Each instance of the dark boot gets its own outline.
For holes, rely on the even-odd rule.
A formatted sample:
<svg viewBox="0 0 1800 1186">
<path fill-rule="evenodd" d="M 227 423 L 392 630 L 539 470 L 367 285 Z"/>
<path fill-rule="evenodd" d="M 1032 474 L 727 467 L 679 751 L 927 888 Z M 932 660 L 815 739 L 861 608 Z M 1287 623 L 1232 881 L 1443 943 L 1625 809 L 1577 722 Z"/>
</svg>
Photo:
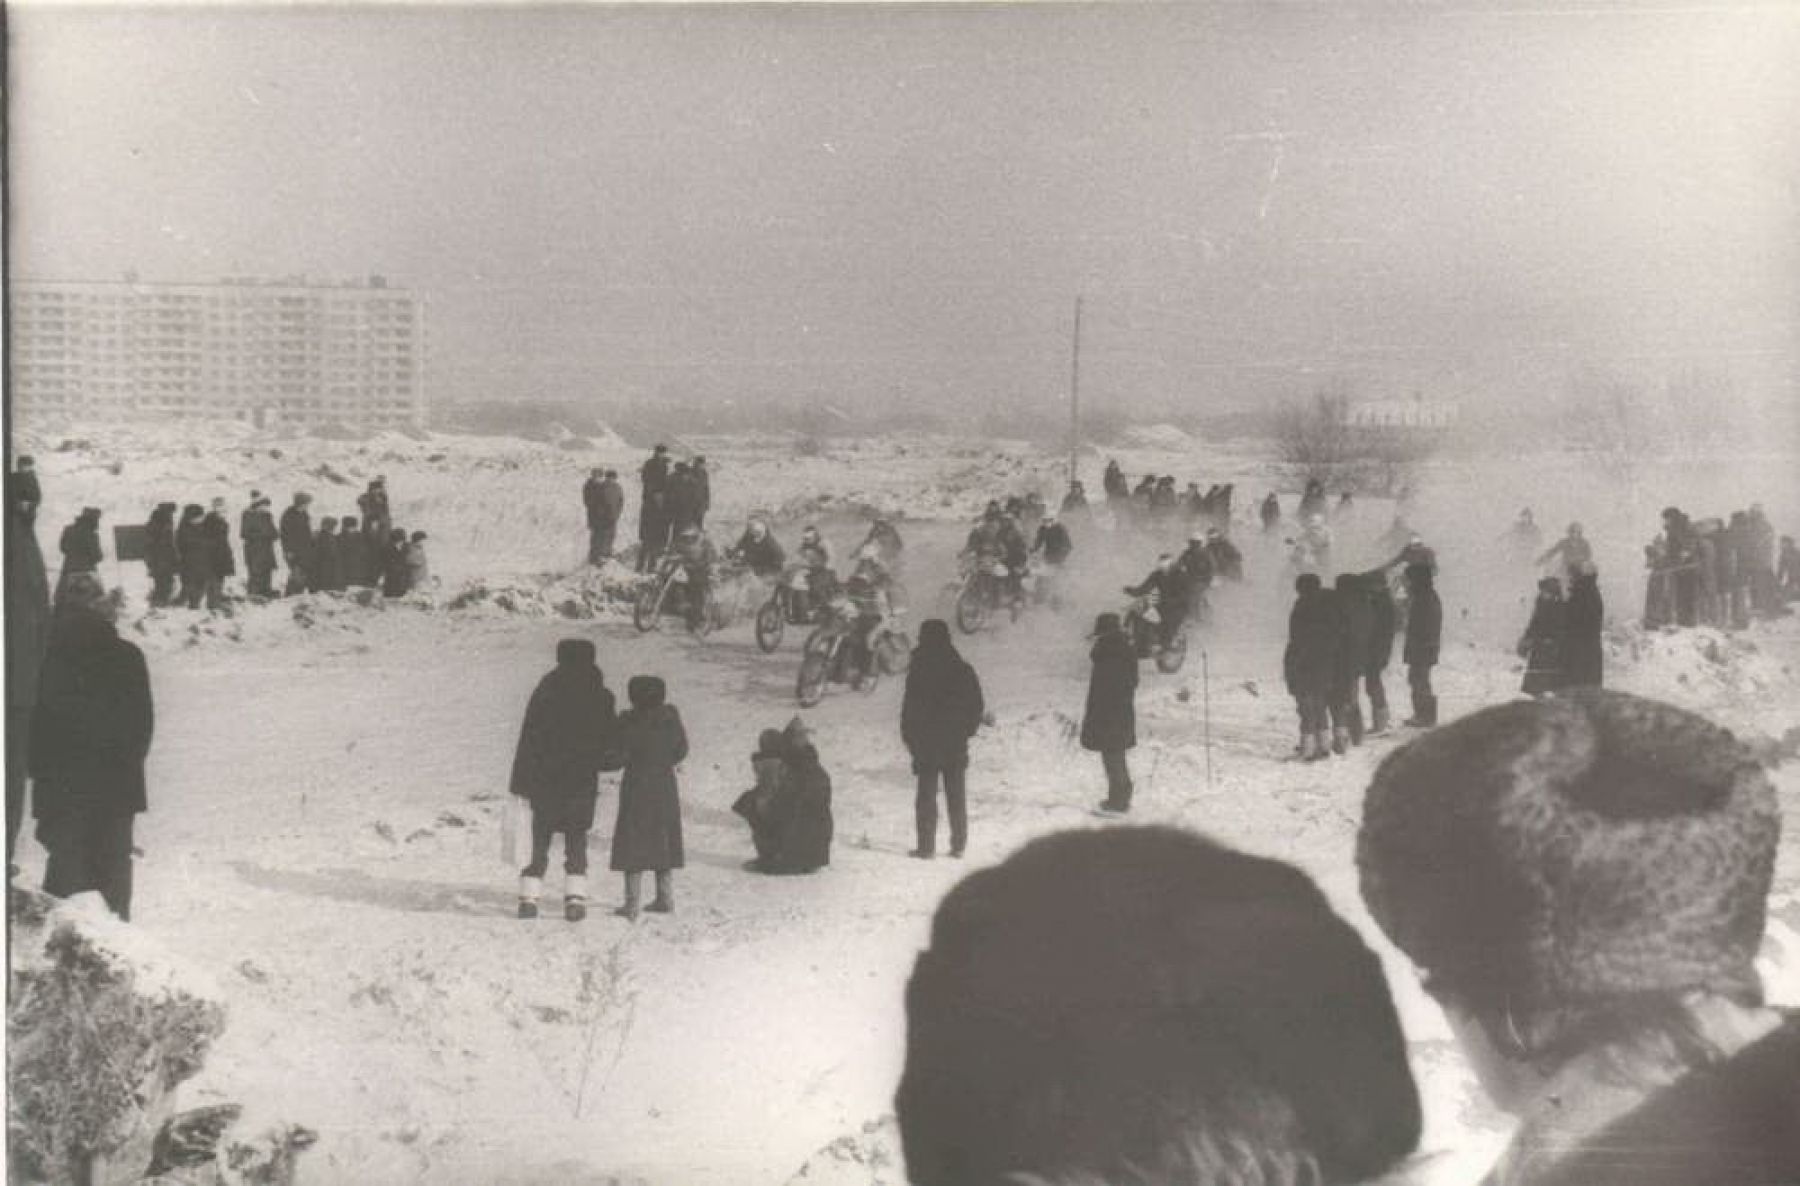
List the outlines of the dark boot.
<svg viewBox="0 0 1800 1186">
<path fill-rule="evenodd" d="M 541 878 L 521 876 L 517 914 L 520 919 L 534 919 L 538 917 L 538 901 L 542 888 Z"/>
<path fill-rule="evenodd" d="M 1330 750 L 1333 754 L 1341 756 L 1346 752 L 1349 747 L 1350 732 L 1348 728 L 1343 726 L 1333 727 L 1331 734 Z"/>
<path fill-rule="evenodd" d="M 655 874 L 656 895 L 653 901 L 645 909 L 650 912 L 661 913 L 672 913 L 674 909 L 672 890 L 672 870 L 657 870 Z"/>
<path fill-rule="evenodd" d="M 619 916 L 635 922 L 640 912 L 641 890 L 641 872 L 628 872 L 624 874 L 625 884 L 625 903 L 614 912 Z"/>
<path fill-rule="evenodd" d="M 1364 722 L 1360 703 L 1356 703 L 1351 706 L 1348 718 L 1349 739 L 1352 745 L 1361 746 L 1364 736 Z"/>
</svg>

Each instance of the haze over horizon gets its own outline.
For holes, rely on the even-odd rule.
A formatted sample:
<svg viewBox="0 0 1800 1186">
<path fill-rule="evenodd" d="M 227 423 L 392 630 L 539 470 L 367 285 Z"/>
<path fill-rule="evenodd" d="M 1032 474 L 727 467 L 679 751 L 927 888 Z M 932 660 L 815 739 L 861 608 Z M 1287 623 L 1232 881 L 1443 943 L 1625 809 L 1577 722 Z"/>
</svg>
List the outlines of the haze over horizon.
<svg viewBox="0 0 1800 1186">
<path fill-rule="evenodd" d="M 11 276 L 210 280 L 229 275 L 387 276 L 426 298 L 429 399 L 815 400 L 864 411 L 893 403 L 1059 410 L 1067 394 L 1073 298 L 1084 294 L 1083 394 L 1121 409 L 1235 408 L 1331 382 L 1382 395 L 1527 399 L 1586 369 L 1661 380 L 1695 370 L 1726 377 L 1748 399 L 1792 405 L 1800 367 L 1800 6 L 1578 8 L 1057 6 L 456 8 L 100 8 L 11 4 Z"/>
</svg>

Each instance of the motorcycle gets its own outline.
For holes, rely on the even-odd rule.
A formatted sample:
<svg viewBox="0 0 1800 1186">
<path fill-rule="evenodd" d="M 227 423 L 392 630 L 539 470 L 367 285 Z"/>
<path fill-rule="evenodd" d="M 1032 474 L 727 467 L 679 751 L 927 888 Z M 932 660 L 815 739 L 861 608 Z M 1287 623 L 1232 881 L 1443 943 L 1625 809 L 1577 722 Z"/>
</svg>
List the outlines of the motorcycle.
<svg viewBox="0 0 1800 1186">
<path fill-rule="evenodd" d="M 826 598 L 815 597 L 812 593 L 808 569 L 803 566 L 795 566 L 783 573 L 776 583 L 767 601 L 759 608 L 755 620 L 755 635 L 758 646 L 764 653 L 773 653 L 780 645 L 788 625 L 800 626 L 817 623 L 827 602 Z M 827 588 L 835 585 L 835 580 L 827 580 Z"/>
<path fill-rule="evenodd" d="M 874 690 L 882 674 L 895 675 L 903 673 L 909 664 L 912 645 L 910 637 L 899 624 L 904 611 L 894 611 L 870 632 L 868 643 L 873 655 L 865 671 L 851 671 L 849 643 L 854 630 L 856 612 L 845 598 L 829 605 L 828 616 L 806 640 L 796 688 L 797 698 L 801 706 L 810 708 L 819 704 L 830 682 L 849 683 L 857 690 L 866 694 Z"/>
<path fill-rule="evenodd" d="M 633 605 L 633 623 L 640 632 L 659 630 L 661 617 L 667 613 L 677 613 L 686 618 L 691 580 L 686 565 L 677 562 L 668 564 L 648 583 L 641 588 Z M 696 636 L 704 637 L 719 625 L 720 609 L 713 591 L 716 582 L 709 582 L 705 605 L 697 620 L 690 622 L 690 629 Z"/>
<path fill-rule="evenodd" d="M 983 558 L 969 564 L 957 589 L 954 606 L 954 615 L 959 629 L 966 634 L 974 634 L 986 625 L 995 611 L 1005 608 L 1012 620 L 1017 620 L 1021 611 L 1021 598 L 1008 587 L 1010 570 L 1003 560 Z"/>
<path fill-rule="evenodd" d="M 1162 618 L 1154 593 L 1134 598 L 1122 615 L 1124 628 L 1139 660 L 1153 657 L 1158 671 L 1171 674 L 1180 670 L 1185 660 L 1187 649 L 1186 629 L 1178 630 L 1173 640 L 1166 646 L 1160 644 Z"/>
</svg>

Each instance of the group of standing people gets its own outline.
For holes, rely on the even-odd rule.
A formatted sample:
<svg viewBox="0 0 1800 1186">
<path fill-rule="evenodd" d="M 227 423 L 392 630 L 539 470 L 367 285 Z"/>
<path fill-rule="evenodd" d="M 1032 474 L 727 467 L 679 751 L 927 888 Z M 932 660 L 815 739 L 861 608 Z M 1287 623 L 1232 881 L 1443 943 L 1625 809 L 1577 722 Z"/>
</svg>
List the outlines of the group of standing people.
<svg viewBox="0 0 1800 1186">
<path fill-rule="evenodd" d="M 1184 490 L 1178 491 L 1174 475 L 1143 475 L 1134 486 L 1115 460 L 1109 459 L 1103 475 L 1103 489 L 1108 507 L 1119 522 L 1139 526 L 1151 526 L 1161 522 L 1184 520 L 1190 525 L 1211 526 L 1230 530 L 1234 484 L 1212 484 L 1203 493 L 1196 482 L 1189 482 Z"/>
<path fill-rule="evenodd" d="M 1526 695 L 1539 696 L 1571 688 L 1602 686 L 1604 653 L 1603 643 L 1604 605 L 1598 585 L 1597 569 L 1591 560 L 1582 560 L 1569 578 L 1566 593 L 1561 579 L 1551 576 L 1540 578 L 1531 617 L 1515 651 L 1526 664 L 1521 689 Z"/>
<path fill-rule="evenodd" d="M 1643 620 L 1646 628 L 1708 626 L 1725 629 L 1744 629 L 1753 618 L 1783 616 L 1788 602 L 1800 597 L 1800 556 L 1791 537 L 1778 537 L 1759 503 L 1724 518 L 1715 517 L 1696 520 L 1672 505 L 1662 512 L 1662 531 L 1644 548 L 1647 577 Z"/>
<path fill-rule="evenodd" d="M 688 529 L 703 529 L 711 501 L 710 473 L 705 456 L 697 456 L 687 461 L 672 461 L 666 444 L 658 444 L 640 469 L 641 495 L 639 518 L 639 548 L 637 572 L 654 572 L 663 553 Z"/>
</svg>

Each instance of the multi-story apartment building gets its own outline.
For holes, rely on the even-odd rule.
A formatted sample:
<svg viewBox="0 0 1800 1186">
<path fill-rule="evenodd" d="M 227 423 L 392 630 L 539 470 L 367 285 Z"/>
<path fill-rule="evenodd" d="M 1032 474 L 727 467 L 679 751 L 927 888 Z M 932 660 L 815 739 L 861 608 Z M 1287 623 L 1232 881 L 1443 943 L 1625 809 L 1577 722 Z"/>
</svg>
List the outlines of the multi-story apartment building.
<svg viewBox="0 0 1800 1186">
<path fill-rule="evenodd" d="M 8 294 L 11 329 L 9 363 L 15 414 L 23 416 L 240 419 L 266 426 L 339 423 L 366 428 L 421 427 L 425 419 L 423 321 L 419 299 L 377 277 L 341 284 L 233 279 L 212 283 L 150 283 L 129 276 L 119 281 L 15 280 Z"/>
</svg>

